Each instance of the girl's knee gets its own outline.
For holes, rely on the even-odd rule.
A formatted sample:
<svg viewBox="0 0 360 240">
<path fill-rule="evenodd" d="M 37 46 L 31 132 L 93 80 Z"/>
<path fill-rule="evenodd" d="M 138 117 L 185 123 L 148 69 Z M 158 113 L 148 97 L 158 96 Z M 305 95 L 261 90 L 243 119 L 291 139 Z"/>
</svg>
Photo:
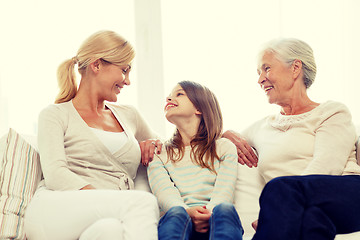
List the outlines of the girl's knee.
<svg viewBox="0 0 360 240">
<path fill-rule="evenodd" d="M 223 202 L 225 203 L 222 203 L 216 206 L 217 208 L 228 209 L 234 209 L 234 205 L 233 204 L 228 202 Z"/>
<path fill-rule="evenodd" d="M 178 206 L 176 206 L 169 209 L 164 216 L 160 219 L 159 224 L 159 230 L 163 231 L 165 226 L 165 228 L 178 229 L 174 231 L 177 231 L 184 228 L 187 229 L 192 229 L 192 222 L 190 217 L 184 207 Z"/>
<path fill-rule="evenodd" d="M 240 218 L 233 204 L 229 203 L 221 203 L 214 208 L 213 211 L 210 221 L 212 231 L 217 232 L 216 234 L 220 234 L 223 231 L 227 231 L 231 235 L 234 237 L 231 239 L 241 239 L 244 231 L 243 230 Z M 225 238 L 228 239 L 230 238 Z"/>
<path fill-rule="evenodd" d="M 166 215 L 171 216 L 169 215 L 174 216 L 180 216 L 189 217 L 184 207 L 178 206 L 177 206 L 170 208 L 166 213 Z"/>
<path fill-rule="evenodd" d="M 220 204 L 219 204 L 213 209 L 213 213 L 215 211 L 227 212 L 231 211 L 235 211 L 235 209 L 234 205 L 230 203 L 225 202 Z"/>
<path fill-rule="evenodd" d="M 169 219 L 173 219 L 177 221 L 185 222 L 189 220 L 190 218 L 190 217 L 186 211 L 184 207 L 179 206 L 175 206 L 175 207 L 170 208 L 162 218 L 160 219 L 160 223 L 161 223 L 165 221 L 169 221 Z"/>
<path fill-rule="evenodd" d="M 222 203 L 218 205 L 213 209 L 213 214 L 220 215 L 229 216 L 237 214 L 237 212 L 233 204 L 229 203 Z"/>
</svg>

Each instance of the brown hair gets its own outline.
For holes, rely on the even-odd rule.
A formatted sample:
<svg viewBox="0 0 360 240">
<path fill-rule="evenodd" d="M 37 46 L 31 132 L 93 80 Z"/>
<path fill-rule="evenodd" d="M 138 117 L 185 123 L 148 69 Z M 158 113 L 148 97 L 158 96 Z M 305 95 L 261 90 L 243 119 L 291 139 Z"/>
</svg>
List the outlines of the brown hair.
<svg viewBox="0 0 360 240">
<path fill-rule="evenodd" d="M 92 35 L 86 40 L 83 43 L 79 49 L 76 56 L 63 62 L 59 67 L 57 73 L 58 83 L 60 90 L 58 95 L 56 98 L 55 103 L 59 103 L 66 102 L 74 98 L 77 92 L 77 84 L 74 69 L 75 65 L 78 64 L 78 70 L 81 75 L 85 74 L 88 66 L 93 62 L 99 59 L 103 60 L 105 62 L 117 65 L 127 65 L 131 63 L 135 55 L 132 45 L 119 35 L 112 31 L 101 31 Z"/>
<path fill-rule="evenodd" d="M 178 83 L 185 92 L 186 92 L 187 96 L 197 110 L 201 112 L 201 119 L 198 131 L 190 143 L 191 147 L 191 157 L 200 167 L 207 168 L 216 173 L 214 166 L 215 160 L 220 160 L 216 152 L 216 140 L 220 138 L 222 133 L 223 123 L 221 110 L 215 95 L 206 87 L 191 81 L 183 81 Z M 165 144 L 169 160 L 174 162 L 179 161 L 183 158 L 185 148 L 180 134 L 178 130 L 176 130 L 172 138 Z"/>
</svg>

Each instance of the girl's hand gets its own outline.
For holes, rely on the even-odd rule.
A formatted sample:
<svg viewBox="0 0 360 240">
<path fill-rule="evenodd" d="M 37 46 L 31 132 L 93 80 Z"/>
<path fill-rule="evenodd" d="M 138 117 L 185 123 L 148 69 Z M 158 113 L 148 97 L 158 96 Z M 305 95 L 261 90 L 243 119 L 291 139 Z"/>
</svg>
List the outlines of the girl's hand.
<svg viewBox="0 0 360 240">
<path fill-rule="evenodd" d="M 160 154 L 162 149 L 162 145 L 163 145 L 161 141 L 157 139 L 150 139 L 143 141 L 139 142 L 140 147 L 141 151 L 141 162 L 144 166 L 148 166 L 149 162 L 151 162 L 152 161 L 154 156 L 155 151 L 155 149 L 157 154 Z"/>
<path fill-rule="evenodd" d="M 195 231 L 202 233 L 206 233 L 209 229 L 209 220 L 211 216 L 212 213 L 207 209 L 203 207 L 199 206 L 194 206 L 196 207 L 191 207 L 187 209 L 186 210 L 189 215 L 191 218 L 194 225 Z"/>
<path fill-rule="evenodd" d="M 222 136 L 225 138 L 227 138 L 235 144 L 237 148 L 238 156 L 238 162 L 243 165 L 245 164 L 249 167 L 257 167 L 258 158 L 257 157 L 254 151 L 250 145 L 247 142 L 240 134 L 230 130 L 227 130 Z"/>
</svg>

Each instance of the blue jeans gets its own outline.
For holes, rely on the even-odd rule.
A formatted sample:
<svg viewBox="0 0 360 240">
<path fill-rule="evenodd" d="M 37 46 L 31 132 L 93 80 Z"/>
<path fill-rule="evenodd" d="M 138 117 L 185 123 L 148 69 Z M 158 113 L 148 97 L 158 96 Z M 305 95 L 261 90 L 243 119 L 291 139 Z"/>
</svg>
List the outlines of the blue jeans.
<svg viewBox="0 0 360 240">
<path fill-rule="evenodd" d="M 337 234 L 342 234 L 360 231 L 360 176 L 356 175 L 346 176 L 312 175 L 306 176 L 292 176 L 275 178 L 268 183 L 263 190 L 260 199 L 260 211 L 257 231 L 252 240 L 308 240 L 312 239 L 317 240 L 333 240 Z"/>
<path fill-rule="evenodd" d="M 228 203 L 223 203 L 216 206 L 209 221 L 209 230 L 206 234 L 199 233 L 194 230 L 192 220 L 184 208 L 179 206 L 170 208 L 165 215 L 159 220 L 158 231 L 159 240 L 201 240 L 205 239 L 216 240 L 242 240 L 243 229 L 238 215 L 233 205 Z"/>
</svg>

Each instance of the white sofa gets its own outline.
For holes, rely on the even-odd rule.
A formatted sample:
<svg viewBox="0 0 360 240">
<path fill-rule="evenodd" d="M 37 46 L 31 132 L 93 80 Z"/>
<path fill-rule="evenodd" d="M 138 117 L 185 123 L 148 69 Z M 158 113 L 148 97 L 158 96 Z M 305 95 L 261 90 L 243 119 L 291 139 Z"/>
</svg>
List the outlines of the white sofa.
<svg viewBox="0 0 360 240">
<path fill-rule="evenodd" d="M 251 168 L 238 164 L 238 176 L 237 180 L 234 204 L 239 214 L 245 232 L 244 236 L 244 240 L 250 240 L 255 232 L 251 225 L 252 222 L 257 219 L 259 208 L 258 200 L 261 193 L 263 187 L 265 183 L 263 179 L 260 175 L 257 168 Z M 141 166 L 138 171 L 137 176 L 135 180 L 135 188 L 138 189 L 148 191 L 150 192 L 150 188 L 148 184 L 146 172 L 146 168 Z M 360 232 L 355 233 L 349 234 L 337 235 L 336 240 L 360 240 Z M 360 151 L 357 151 L 357 158 L 360 159 Z M 358 142 L 356 147 L 360 149 L 360 143 Z M 316 240 L 315 238 L 310 240 Z M 360 126 L 358 129 L 360 130 Z"/>
<path fill-rule="evenodd" d="M 8 209 L 5 211 L 0 212 L 0 218 L 1 222 L 0 229 L 0 239 L 19 239 L 24 240 L 25 238 L 22 227 L 23 221 L 23 216 L 27 203 L 29 202 L 38 182 L 41 177 L 41 170 L 37 151 L 36 136 L 19 135 L 14 130 L 10 130 L 9 134 L 0 138 L 0 209 Z M 244 240 L 250 240 L 254 233 L 251 224 L 257 217 L 259 209 L 258 201 L 264 182 L 256 168 L 250 168 L 238 164 L 238 176 L 235 195 L 235 206 L 241 219 L 245 231 Z M 141 166 L 138 171 L 135 181 L 135 188 L 139 190 L 150 191 L 147 179 L 146 168 Z M 336 240 L 360 240 L 360 232 L 351 234 L 337 235 Z M 23 190 L 26 186 L 26 193 L 24 198 Z M 12 200 L 10 195 L 15 195 L 19 194 Z M 22 186 L 17 189 L 16 185 Z M 358 158 L 360 154 L 360 151 L 358 151 Z M 11 188 L 7 187 L 10 183 Z M 10 227 L 14 230 L 9 231 Z M 15 209 L 14 206 L 20 206 Z M 15 191 L 8 192 L 13 189 Z M 19 199 L 20 194 L 22 199 Z M 16 202 L 11 204 L 9 202 Z"/>
</svg>

